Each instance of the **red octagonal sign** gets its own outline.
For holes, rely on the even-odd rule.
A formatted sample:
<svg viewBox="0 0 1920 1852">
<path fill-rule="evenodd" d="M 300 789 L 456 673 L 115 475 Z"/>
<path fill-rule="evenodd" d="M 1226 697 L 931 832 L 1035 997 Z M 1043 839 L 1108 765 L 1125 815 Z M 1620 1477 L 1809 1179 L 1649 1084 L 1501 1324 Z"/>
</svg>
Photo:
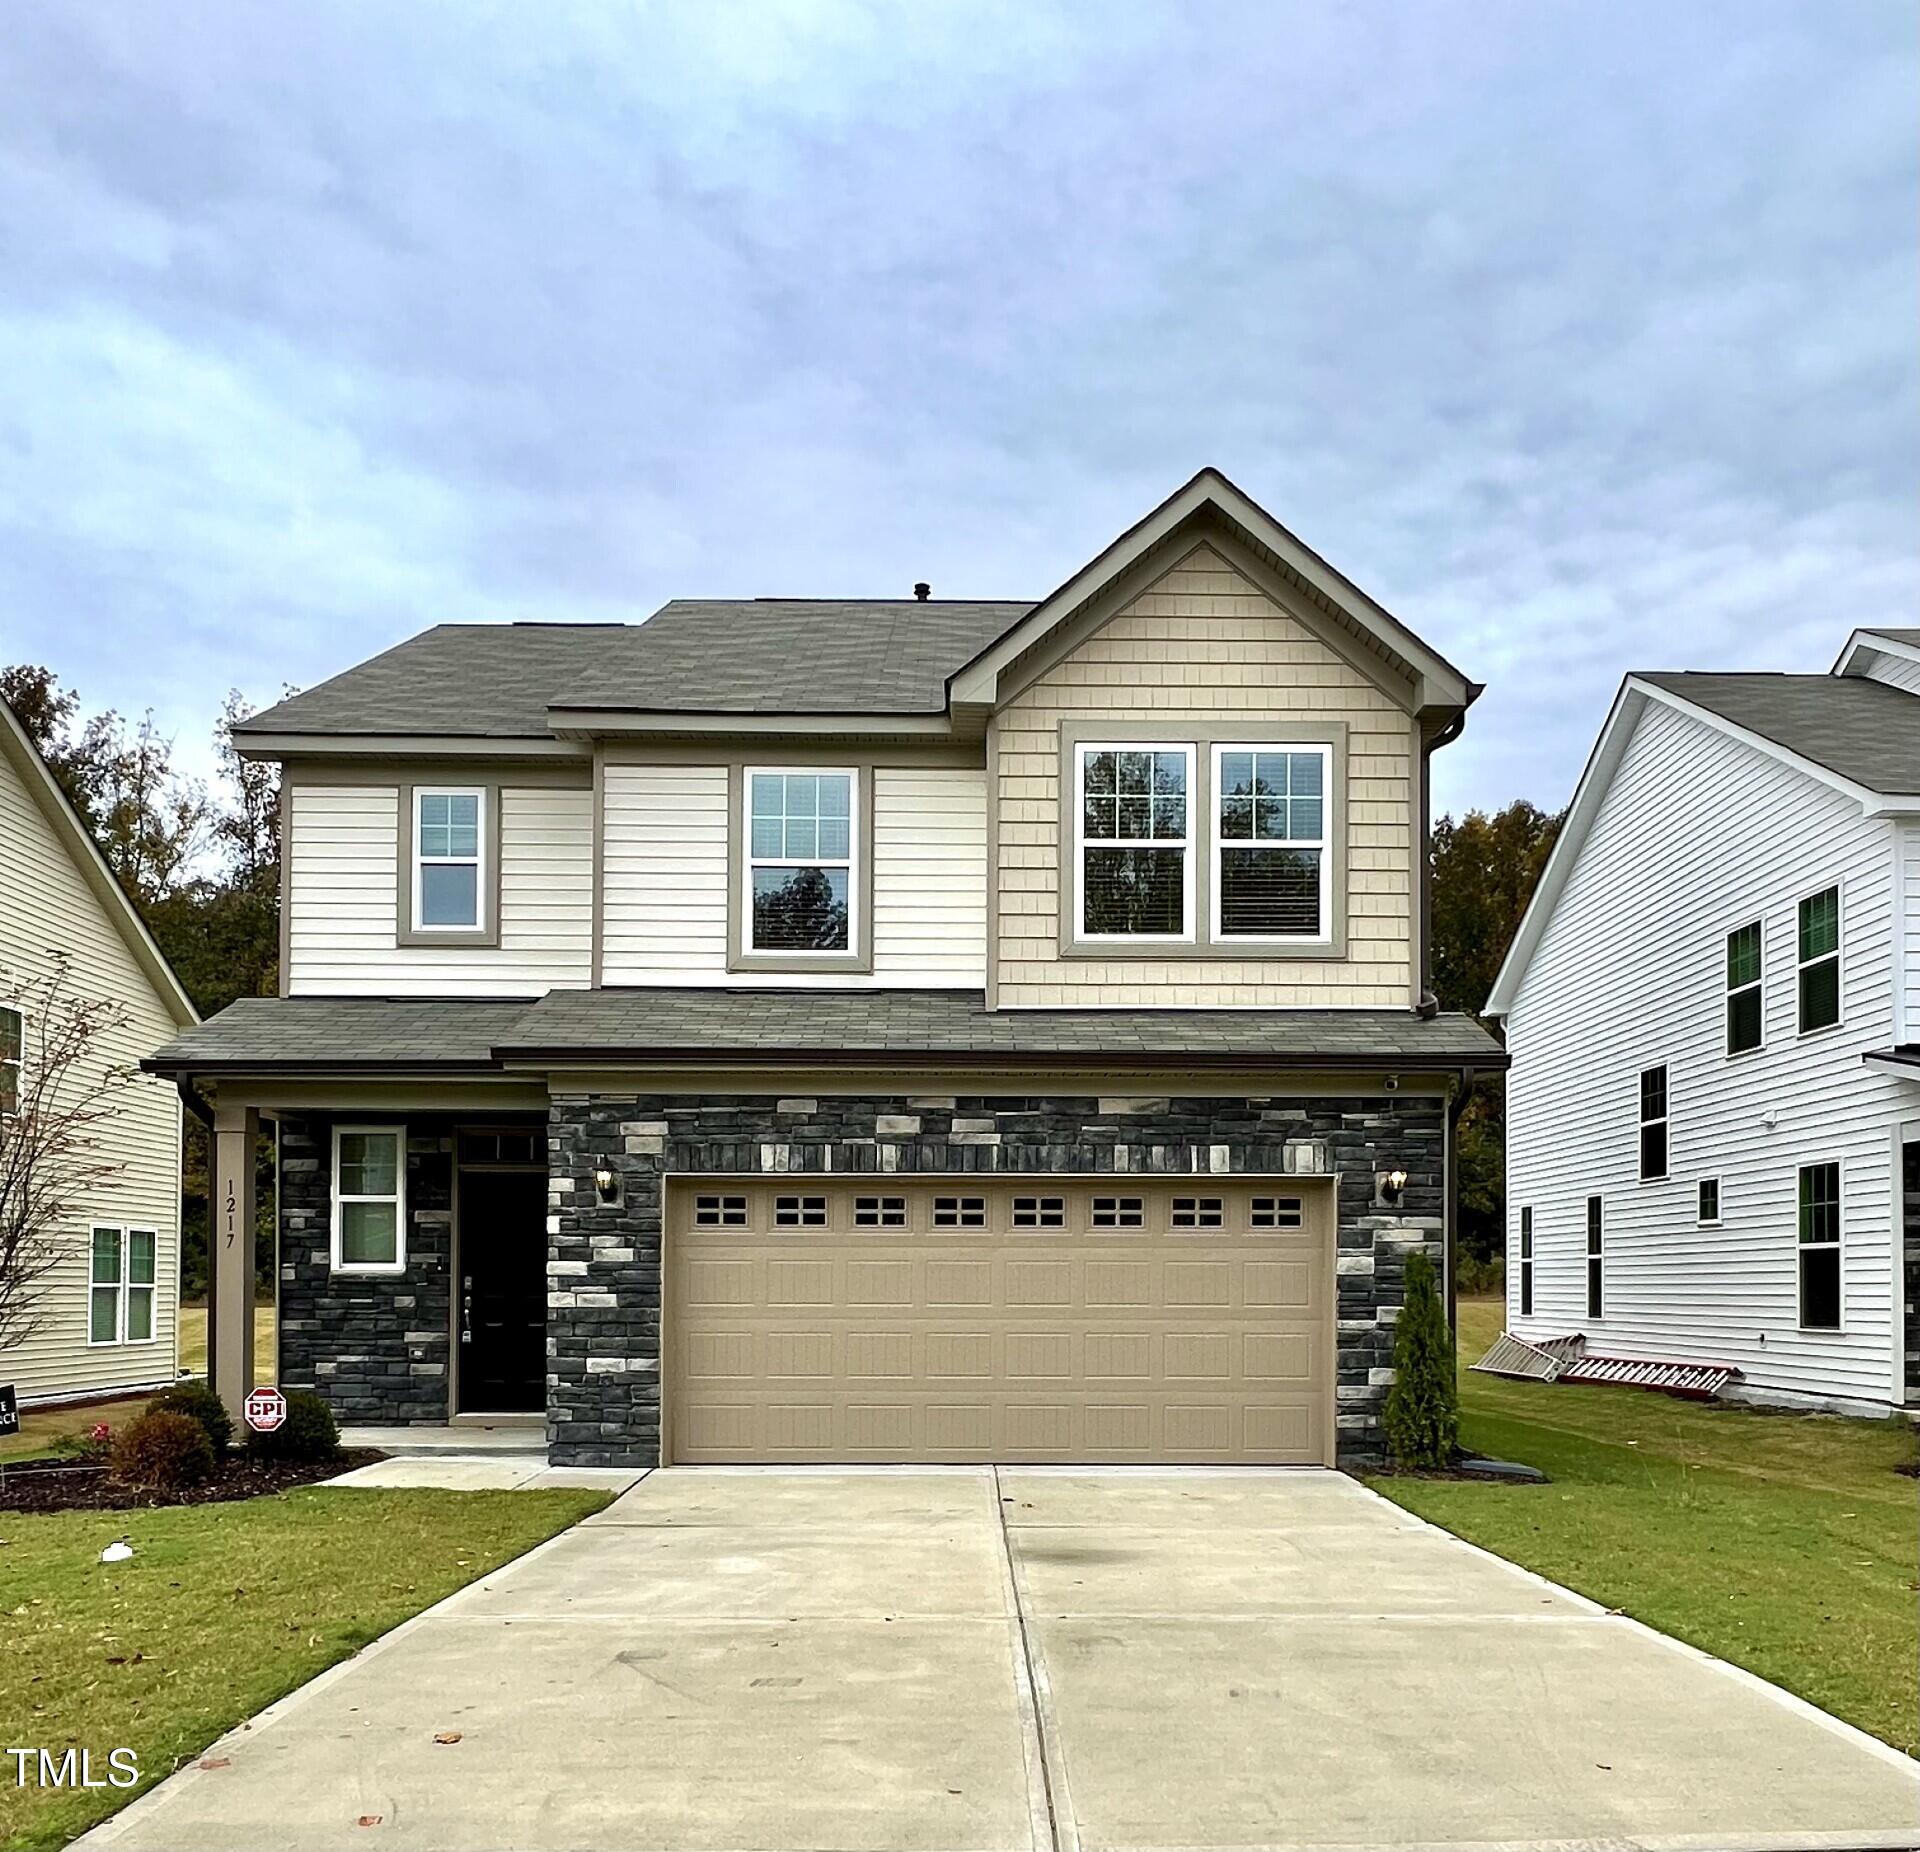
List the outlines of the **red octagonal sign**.
<svg viewBox="0 0 1920 1852">
<path fill-rule="evenodd" d="M 263 1387 L 254 1390 L 245 1400 L 244 1415 L 247 1425 L 256 1431 L 271 1432 L 283 1424 L 287 1411 L 286 1399 L 277 1388 Z"/>
</svg>

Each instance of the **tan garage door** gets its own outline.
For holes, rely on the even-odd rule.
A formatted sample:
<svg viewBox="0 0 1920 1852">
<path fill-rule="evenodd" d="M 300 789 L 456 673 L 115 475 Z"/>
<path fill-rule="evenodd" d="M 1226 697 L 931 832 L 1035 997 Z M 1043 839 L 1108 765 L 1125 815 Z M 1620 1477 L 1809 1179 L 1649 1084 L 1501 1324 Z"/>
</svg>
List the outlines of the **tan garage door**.
<svg viewBox="0 0 1920 1852">
<path fill-rule="evenodd" d="M 867 1182 L 677 1180 L 670 1186 L 665 1309 L 665 1457 L 684 1463 L 823 1462 L 1321 1463 L 1332 1460 L 1333 1362 L 1331 1183 L 1296 1179 L 1148 1183 L 1143 1180 L 871 1180 Z"/>
</svg>

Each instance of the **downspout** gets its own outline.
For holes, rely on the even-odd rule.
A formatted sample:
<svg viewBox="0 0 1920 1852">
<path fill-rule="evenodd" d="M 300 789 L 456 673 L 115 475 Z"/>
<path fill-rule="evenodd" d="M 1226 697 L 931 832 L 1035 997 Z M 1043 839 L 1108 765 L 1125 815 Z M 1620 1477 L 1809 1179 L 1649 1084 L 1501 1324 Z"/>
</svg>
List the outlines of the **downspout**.
<svg viewBox="0 0 1920 1852">
<path fill-rule="evenodd" d="M 214 1123 L 214 1109 L 197 1090 L 189 1077 L 181 1075 L 176 1077 L 176 1088 L 183 1105 L 211 1131 Z"/>
<path fill-rule="evenodd" d="M 1459 1337 L 1459 1292 L 1453 1262 L 1459 1241 L 1459 1122 L 1473 1095 L 1474 1070 L 1464 1066 L 1459 1073 L 1459 1086 L 1446 1106 L 1446 1328 Z"/>
<path fill-rule="evenodd" d="M 1457 739 L 1464 730 L 1467 710 L 1463 707 L 1430 738 L 1423 737 L 1420 764 L 1420 826 L 1419 933 L 1420 955 L 1419 994 L 1415 1008 L 1418 1018 L 1429 1021 L 1438 1014 L 1439 1004 L 1432 983 L 1431 956 L 1432 875 L 1431 840 L 1430 760 L 1433 753 Z"/>
</svg>

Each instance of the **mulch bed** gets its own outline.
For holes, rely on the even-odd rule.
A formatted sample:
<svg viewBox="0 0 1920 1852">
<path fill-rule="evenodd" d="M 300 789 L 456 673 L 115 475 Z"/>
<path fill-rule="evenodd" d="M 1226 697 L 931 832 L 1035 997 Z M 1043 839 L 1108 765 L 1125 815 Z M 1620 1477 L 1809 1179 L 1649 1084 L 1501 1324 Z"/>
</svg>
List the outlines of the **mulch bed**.
<svg viewBox="0 0 1920 1852">
<path fill-rule="evenodd" d="M 1407 1468 L 1388 1464 L 1364 1468 L 1362 1476 L 1402 1478 L 1433 1481 L 1469 1481 L 1520 1486 L 1530 1486 L 1548 1482 L 1544 1475 L 1538 1480 L 1511 1472 L 1488 1470 L 1485 1464 L 1464 1460 L 1446 1468 Z"/>
<path fill-rule="evenodd" d="M 344 1449 L 331 1460 L 318 1462 L 261 1461 L 235 1453 L 203 1484 L 174 1492 L 140 1492 L 112 1480 L 106 1469 L 92 1461 L 52 1458 L 7 1463 L 0 1471 L 0 1511 L 44 1512 L 162 1507 L 236 1501 L 276 1493 L 324 1480 L 387 1457 L 375 1449 Z"/>
</svg>

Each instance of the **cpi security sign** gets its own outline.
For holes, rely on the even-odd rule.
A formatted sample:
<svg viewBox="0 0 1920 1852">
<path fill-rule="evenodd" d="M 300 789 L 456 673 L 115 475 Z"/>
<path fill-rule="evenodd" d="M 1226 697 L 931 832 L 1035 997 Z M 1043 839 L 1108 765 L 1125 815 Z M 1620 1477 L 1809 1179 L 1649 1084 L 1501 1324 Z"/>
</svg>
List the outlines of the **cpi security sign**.
<svg viewBox="0 0 1920 1852">
<path fill-rule="evenodd" d="M 287 1411 L 286 1399 L 277 1388 L 256 1388 L 244 1401 L 244 1417 L 249 1427 L 262 1433 L 274 1431 L 284 1423 Z"/>
</svg>

